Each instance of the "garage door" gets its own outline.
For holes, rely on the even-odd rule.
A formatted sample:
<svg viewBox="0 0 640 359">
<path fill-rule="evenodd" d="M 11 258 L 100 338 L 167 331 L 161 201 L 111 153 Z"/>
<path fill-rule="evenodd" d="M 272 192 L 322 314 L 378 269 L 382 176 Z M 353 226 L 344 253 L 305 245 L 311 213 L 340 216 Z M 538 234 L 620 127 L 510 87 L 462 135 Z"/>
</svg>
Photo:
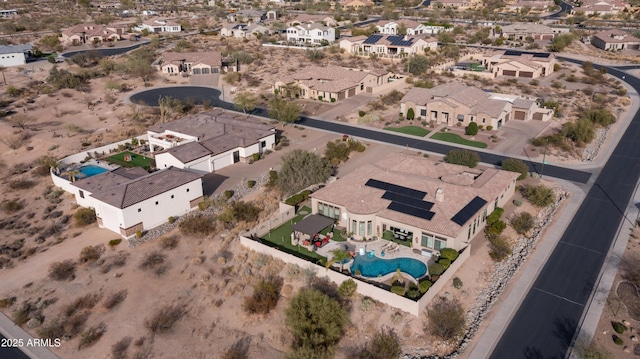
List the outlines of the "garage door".
<svg viewBox="0 0 640 359">
<path fill-rule="evenodd" d="M 539 112 L 538 113 L 534 113 L 533 115 L 533 119 L 536 120 L 542 120 L 543 118 L 543 114 Z"/>
<path fill-rule="evenodd" d="M 553 40 L 553 35 L 543 35 L 542 38 L 544 40 Z"/>
<path fill-rule="evenodd" d="M 514 114 L 514 119 L 519 120 L 524 120 L 526 115 L 527 114 L 523 111 L 515 111 Z"/>
<path fill-rule="evenodd" d="M 356 91 L 356 89 L 354 88 L 350 89 L 348 91 L 348 97 L 351 97 L 355 95 Z"/>
<path fill-rule="evenodd" d="M 518 74 L 520 74 L 520 77 L 527 78 L 532 78 L 533 76 L 533 72 L 522 71 Z"/>
<path fill-rule="evenodd" d="M 345 93 L 346 92 L 342 91 L 338 93 L 338 100 L 343 100 L 345 97 Z"/>
<path fill-rule="evenodd" d="M 508 70 L 503 70 L 503 75 L 506 76 L 516 76 L 516 71 Z"/>
</svg>

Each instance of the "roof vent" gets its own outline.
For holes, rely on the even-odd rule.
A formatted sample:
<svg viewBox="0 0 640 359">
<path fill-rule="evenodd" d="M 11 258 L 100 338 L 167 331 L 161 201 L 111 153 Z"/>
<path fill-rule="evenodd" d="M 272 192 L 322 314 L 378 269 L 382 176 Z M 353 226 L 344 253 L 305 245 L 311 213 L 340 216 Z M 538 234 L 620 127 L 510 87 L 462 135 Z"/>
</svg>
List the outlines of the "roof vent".
<svg viewBox="0 0 640 359">
<path fill-rule="evenodd" d="M 436 200 L 439 202 L 443 202 L 444 200 L 444 190 L 442 188 L 438 188 L 436 191 Z"/>
</svg>

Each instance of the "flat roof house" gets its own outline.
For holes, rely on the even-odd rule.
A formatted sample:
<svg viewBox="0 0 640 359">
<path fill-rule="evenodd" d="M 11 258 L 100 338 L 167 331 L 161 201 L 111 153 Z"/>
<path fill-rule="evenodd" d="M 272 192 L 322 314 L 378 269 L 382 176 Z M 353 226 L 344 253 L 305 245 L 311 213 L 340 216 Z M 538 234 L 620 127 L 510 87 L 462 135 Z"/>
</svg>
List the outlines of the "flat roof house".
<svg viewBox="0 0 640 359">
<path fill-rule="evenodd" d="M 512 95 L 486 92 L 478 88 L 466 86 L 457 82 L 450 82 L 430 89 L 422 88 L 413 88 L 405 94 L 401 101 L 400 112 L 406 115 L 409 108 L 413 109 L 416 118 L 423 119 L 452 126 L 458 123 L 466 127 L 471 121 L 486 127 L 491 125 L 495 130 L 511 119 L 548 121 L 552 118 L 553 110 L 539 107 L 535 101 Z"/>
<path fill-rule="evenodd" d="M 467 246 L 476 233 L 483 231 L 488 215 L 497 207 L 501 207 L 510 200 L 515 190 L 517 173 L 490 168 L 484 170 L 434 161 L 417 155 L 394 153 L 376 162 L 361 167 L 311 194 L 312 212 L 335 219 L 339 226 L 345 227 L 351 236 L 359 239 L 376 237 L 380 238 L 387 232 L 412 247 L 433 252 L 446 248 L 461 249 Z"/>
<path fill-rule="evenodd" d="M 26 60 L 32 55 L 32 51 L 33 49 L 32 45 L 27 44 L 23 45 L 0 45 L 0 65 L 6 67 L 22 65 L 26 64 Z"/>
<path fill-rule="evenodd" d="M 375 88 L 389 82 L 389 73 L 382 71 L 368 71 L 343 68 L 335 66 L 324 67 L 316 66 L 308 66 L 302 68 L 297 72 L 286 76 L 275 83 L 274 88 L 279 90 L 281 94 L 290 97 L 297 96 L 301 98 L 308 98 L 319 99 L 323 101 L 342 100 L 356 95 L 363 92 L 373 93 Z"/>
<path fill-rule="evenodd" d="M 406 35 L 412 35 L 427 34 L 432 35 L 446 31 L 451 31 L 452 27 L 448 29 L 444 26 L 430 25 L 425 25 L 417 21 L 406 19 L 399 20 L 387 20 L 379 21 L 376 25 L 378 32 L 382 34 L 395 35 L 405 35 L 400 33 L 401 23 L 406 28 Z"/>
<path fill-rule="evenodd" d="M 155 155 L 156 167 L 161 169 L 171 167 L 188 169 L 197 173 L 203 174 L 210 173 L 238 162 L 246 162 L 254 154 L 263 152 L 268 149 L 272 149 L 275 144 L 275 128 L 257 119 L 240 114 L 219 109 L 188 116 L 175 121 L 155 125 L 148 129 L 148 136 L 151 149 Z"/>
<path fill-rule="evenodd" d="M 84 207 L 95 208 L 98 225 L 119 234 L 124 238 L 129 238 L 135 235 L 137 231 L 149 230 L 166 222 L 169 217 L 182 215 L 196 208 L 203 197 L 201 174 L 173 167 L 151 173 L 138 167 L 130 169 L 120 168 L 83 179 L 71 183 L 71 187 L 76 189 L 75 196 L 78 204 Z"/>
<path fill-rule="evenodd" d="M 623 31 L 615 29 L 607 30 L 596 33 L 591 40 L 591 43 L 598 48 L 609 51 L 614 50 L 616 51 L 630 49 L 638 50 L 640 47 L 640 39 Z"/>
<path fill-rule="evenodd" d="M 173 21 L 164 19 L 150 19 L 143 22 L 137 26 L 132 29 L 135 31 L 141 31 L 145 30 L 145 29 L 151 33 L 175 33 L 183 31 L 181 25 Z"/>
</svg>

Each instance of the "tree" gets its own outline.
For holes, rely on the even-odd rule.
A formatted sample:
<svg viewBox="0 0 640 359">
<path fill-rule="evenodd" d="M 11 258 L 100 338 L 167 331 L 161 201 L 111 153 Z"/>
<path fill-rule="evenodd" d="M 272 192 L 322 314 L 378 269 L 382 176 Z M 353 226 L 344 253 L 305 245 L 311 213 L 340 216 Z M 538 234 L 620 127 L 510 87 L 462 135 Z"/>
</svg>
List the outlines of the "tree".
<svg viewBox="0 0 640 359">
<path fill-rule="evenodd" d="M 233 100 L 234 106 L 236 109 L 240 110 L 244 113 L 250 112 L 254 110 L 256 106 L 257 102 L 257 98 L 253 94 L 249 92 L 241 92 L 236 94 Z"/>
<path fill-rule="evenodd" d="M 550 205 L 555 202 L 556 198 L 553 189 L 543 185 L 534 186 L 530 185 L 522 188 L 522 192 L 525 197 L 534 205 L 538 207 L 546 207 Z"/>
<path fill-rule="evenodd" d="M 300 110 L 299 106 L 295 102 L 287 101 L 279 97 L 274 97 L 269 103 L 268 109 L 269 117 L 285 123 L 292 123 L 298 120 L 300 116 Z"/>
<path fill-rule="evenodd" d="M 454 164 L 463 165 L 472 168 L 476 167 L 480 159 L 478 153 L 472 151 L 461 149 L 453 149 L 447 153 L 444 158 L 445 162 Z"/>
<path fill-rule="evenodd" d="M 456 339 L 464 333 L 466 324 L 464 309 L 457 298 L 439 297 L 433 301 L 431 305 L 427 310 L 427 318 L 428 326 L 425 328 L 433 335 L 443 340 L 447 341 Z"/>
<path fill-rule="evenodd" d="M 556 52 L 561 52 L 575 40 L 575 36 L 570 33 L 566 33 L 568 34 L 561 34 L 556 36 L 548 47 L 549 51 Z"/>
<path fill-rule="evenodd" d="M 36 121 L 36 118 L 25 114 L 23 113 L 19 113 L 7 119 L 7 122 L 13 127 L 18 127 L 22 129 L 27 129 L 28 125 Z"/>
<path fill-rule="evenodd" d="M 429 60 L 426 56 L 420 55 L 416 55 L 411 57 L 407 61 L 407 72 L 408 72 L 414 75 L 419 75 L 425 72 L 429 69 Z"/>
<path fill-rule="evenodd" d="M 404 22 L 400 22 L 397 29 L 397 34 L 400 35 L 406 35 L 407 33 L 407 27 L 405 23 Z"/>
<path fill-rule="evenodd" d="M 413 108 L 409 108 L 407 111 L 406 119 L 407 118 L 409 120 L 413 120 L 415 116 L 415 112 L 414 112 Z"/>
<path fill-rule="evenodd" d="M 282 157 L 282 166 L 277 178 L 276 184 L 283 194 L 288 195 L 299 191 L 313 184 L 322 183 L 326 181 L 333 173 L 333 168 L 327 161 L 314 153 L 298 149 L 296 149 Z"/>
<path fill-rule="evenodd" d="M 470 136 L 474 136 L 477 135 L 478 131 L 478 126 L 476 122 L 470 122 L 468 126 L 465 129 L 465 133 Z"/>
<path fill-rule="evenodd" d="M 510 220 L 511 225 L 518 234 L 524 234 L 532 228 L 535 224 L 535 220 L 531 214 L 527 212 L 523 212 L 513 216 Z"/>
<path fill-rule="evenodd" d="M 143 80 L 145 87 L 155 74 L 155 69 L 151 65 L 155 58 L 155 52 L 149 47 L 143 47 L 132 52 L 127 59 L 127 63 L 126 67 L 128 72 L 133 75 L 139 77 Z"/>
<path fill-rule="evenodd" d="M 326 264 L 326 268 L 329 269 L 335 262 L 340 263 L 340 272 L 343 272 L 343 269 L 344 261 L 350 259 L 351 257 L 350 253 L 346 251 L 339 248 L 330 251 L 331 255 L 332 253 L 332 257 L 328 260 Z"/>
<path fill-rule="evenodd" d="M 529 171 L 529 167 L 521 160 L 512 158 L 508 158 L 503 160 L 501 164 L 501 169 L 503 170 L 515 172 L 520 173 L 520 176 L 516 180 L 521 180 L 526 178 Z"/>
<path fill-rule="evenodd" d="M 401 348 L 398 337 L 393 329 L 381 328 L 374 335 L 369 342 L 359 349 L 355 357 L 357 359 L 397 359 L 401 354 Z"/>
<path fill-rule="evenodd" d="M 286 311 L 286 323 L 294 337 L 294 351 L 298 350 L 309 353 L 318 352 L 310 357 L 329 357 L 334 345 L 338 342 L 349 319 L 348 314 L 339 302 L 314 288 L 304 288 L 292 299 L 289 307 Z"/>
</svg>

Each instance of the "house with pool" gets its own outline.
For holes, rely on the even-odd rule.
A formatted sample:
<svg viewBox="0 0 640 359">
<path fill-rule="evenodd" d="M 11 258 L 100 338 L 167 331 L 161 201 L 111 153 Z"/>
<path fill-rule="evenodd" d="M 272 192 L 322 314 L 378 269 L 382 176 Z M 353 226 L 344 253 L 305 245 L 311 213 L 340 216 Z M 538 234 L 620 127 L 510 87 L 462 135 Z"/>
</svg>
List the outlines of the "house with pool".
<svg viewBox="0 0 640 359">
<path fill-rule="evenodd" d="M 404 244 L 425 256 L 438 255 L 442 248 L 460 250 L 467 247 L 476 234 L 483 230 L 487 217 L 494 209 L 507 203 L 515 192 L 517 173 L 492 168 L 478 169 L 435 161 L 417 155 L 394 153 L 377 162 L 365 165 L 311 194 L 312 212 L 334 219 L 338 225 L 347 229 L 349 236 L 357 240 L 393 237 L 395 241 Z"/>
<path fill-rule="evenodd" d="M 270 150 L 275 146 L 276 136 L 275 127 L 254 117 L 238 113 L 217 109 L 185 117 L 175 121 L 157 124 L 148 129 L 148 138 L 151 152 L 154 156 L 157 168 L 162 169 L 172 167 L 185 169 L 202 174 L 210 173 L 238 162 L 248 162 L 254 154 L 261 154 L 266 150 Z"/>
</svg>

